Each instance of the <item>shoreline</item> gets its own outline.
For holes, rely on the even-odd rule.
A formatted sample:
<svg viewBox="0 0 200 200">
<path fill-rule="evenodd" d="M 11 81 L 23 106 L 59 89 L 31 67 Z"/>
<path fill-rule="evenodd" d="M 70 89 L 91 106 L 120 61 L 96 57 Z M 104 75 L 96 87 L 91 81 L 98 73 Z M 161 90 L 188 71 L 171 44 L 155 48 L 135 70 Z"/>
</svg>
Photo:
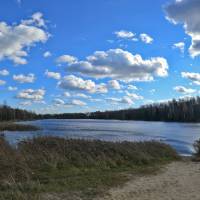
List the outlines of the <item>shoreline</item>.
<svg viewBox="0 0 200 200">
<path fill-rule="evenodd" d="M 199 188 L 200 182 L 200 162 L 195 162 L 187 158 L 182 159 L 184 160 L 179 161 L 175 161 L 162 168 L 161 170 L 155 174 L 151 175 L 144 175 L 133 177 L 121 187 L 111 188 L 105 196 L 101 197 L 97 197 L 96 200 L 156 200 L 166 200 L 170 199 L 177 200 L 188 200 L 190 199 L 195 200 L 199 200 L 200 192 Z"/>
</svg>

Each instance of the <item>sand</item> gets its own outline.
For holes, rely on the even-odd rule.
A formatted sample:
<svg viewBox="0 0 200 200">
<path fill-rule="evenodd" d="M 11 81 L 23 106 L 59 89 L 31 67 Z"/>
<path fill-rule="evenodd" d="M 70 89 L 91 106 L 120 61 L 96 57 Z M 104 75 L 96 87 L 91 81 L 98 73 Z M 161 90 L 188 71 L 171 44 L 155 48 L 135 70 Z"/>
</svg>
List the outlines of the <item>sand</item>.
<svg viewBox="0 0 200 200">
<path fill-rule="evenodd" d="M 170 164 L 164 168 L 160 172 L 155 175 L 147 175 L 133 178 L 131 181 L 127 182 L 124 186 L 117 188 L 112 188 L 107 195 L 101 198 L 96 198 L 99 200 L 200 200 L 200 163 L 196 162 L 188 161 L 181 161 L 179 162 L 175 162 Z"/>
</svg>

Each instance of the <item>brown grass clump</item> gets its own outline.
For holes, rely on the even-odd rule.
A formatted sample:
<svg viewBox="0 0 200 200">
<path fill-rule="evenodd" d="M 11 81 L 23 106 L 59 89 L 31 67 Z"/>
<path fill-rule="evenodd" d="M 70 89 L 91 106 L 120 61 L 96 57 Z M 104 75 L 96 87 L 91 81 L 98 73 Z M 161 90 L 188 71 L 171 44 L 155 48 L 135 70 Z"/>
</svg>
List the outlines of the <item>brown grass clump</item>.
<svg viewBox="0 0 200 200">
<path fill-rule="evenodd" d="M 157 142 L 140 142 L 136 143 L 128 142 L 116 143 L 112 142 L 94 141 L 67 139 L 52 137 L 41 137 L 27 140 L 19 143 L 17 148 L 12 147 L 7 143 L 3 137 L 0 137 L 0 200 L 6 199 L 19 200 L 24 199 L 35 200 L 44 199 L 45 194 L 70 194 L 72 196 L 76 194 L 83 198 L 89 199 L 112 186 L 122 183 L 127 180 L 127 174 L 133 173 L 144 172 L 150 169 L 155 169 L 162 164 L 175 160 L 179 158 L 176 152 L 168 145 Z"/>
</svg>

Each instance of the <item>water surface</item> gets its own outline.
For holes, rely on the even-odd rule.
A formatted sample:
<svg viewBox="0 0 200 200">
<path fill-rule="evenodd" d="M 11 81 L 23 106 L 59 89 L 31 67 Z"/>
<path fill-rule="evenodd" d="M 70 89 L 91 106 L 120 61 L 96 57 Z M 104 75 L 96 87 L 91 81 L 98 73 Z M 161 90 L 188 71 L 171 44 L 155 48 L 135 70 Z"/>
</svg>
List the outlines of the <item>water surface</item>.
<svg viewBox="0 0 200 200">
<path fill-rule="evenodd" d="M 174 147 L 180 154 L 185 155 L 190 155 L 194 152 L 193 145 L 194 141 L 200 138 L 200 124 L 196 123 L 178 123 L 156 122 L 132 121 L 105 120 L 64 120 L 63 120 L 40 120 L 36 121 L 24 122 L 23 123 L 39 126 L 42 130 L 31 132 L 5 132 L 6 137 L 10 143 L 15 144 L 22 139 L 36 136 L 40 135 L 55 136 L 71 138 L 98 139 L 108 141 L 141 141 L 156 140 L 164 142 Z"/>
</svg>

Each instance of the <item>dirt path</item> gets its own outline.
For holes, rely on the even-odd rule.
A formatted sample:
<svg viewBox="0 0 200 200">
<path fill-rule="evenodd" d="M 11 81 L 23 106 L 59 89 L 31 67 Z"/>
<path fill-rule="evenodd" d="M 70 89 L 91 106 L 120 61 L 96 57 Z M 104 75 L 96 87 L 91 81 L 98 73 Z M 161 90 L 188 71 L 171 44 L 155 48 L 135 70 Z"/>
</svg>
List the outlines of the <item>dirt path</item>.
<svg viewBox="0 0 200 200">
<path fill-rule="evenodd" d="M 97 200 L 200 200 L 200 163 L 188 161 L 181 162 L 175 162 L 169 165 L 156 175 L 140 177 L 134 179 L 129 182 L 121 188 L 114 188 L 109 191 L 109 195 Z"/>
</svg>

